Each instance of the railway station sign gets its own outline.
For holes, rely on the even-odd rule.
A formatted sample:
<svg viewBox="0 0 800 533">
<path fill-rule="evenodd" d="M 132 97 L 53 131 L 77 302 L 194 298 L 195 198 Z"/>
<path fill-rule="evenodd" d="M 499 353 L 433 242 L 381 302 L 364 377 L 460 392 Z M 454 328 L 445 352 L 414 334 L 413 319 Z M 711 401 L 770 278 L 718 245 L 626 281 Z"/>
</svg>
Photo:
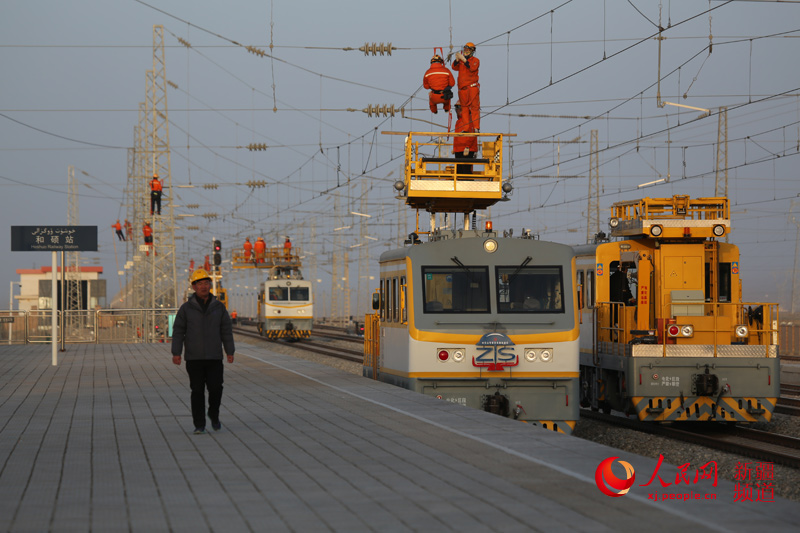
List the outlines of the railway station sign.
<svg viewBox="0 0 800 533">
<path fill-rule="evenodd" d="M 80 252 L 97 251 L 98 233 L 97 226 L 86 226 L 64 225 L 62 226 L 11 226 L 11 251 L 55 251 Z"/>
</svg>

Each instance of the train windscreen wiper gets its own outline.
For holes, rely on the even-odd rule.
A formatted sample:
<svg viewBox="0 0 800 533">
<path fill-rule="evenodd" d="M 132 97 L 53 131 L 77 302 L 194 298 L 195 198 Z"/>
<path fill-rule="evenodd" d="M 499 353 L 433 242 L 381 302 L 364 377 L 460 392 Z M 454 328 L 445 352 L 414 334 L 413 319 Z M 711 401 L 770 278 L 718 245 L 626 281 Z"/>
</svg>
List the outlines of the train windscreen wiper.
<svg viewBox="0 0 800 533">
<path fill-rule="evenodd" d="M 453 262 L 468 274 L 471 283 L 474 281 L 472 271 L 465 265 L 455 256 L 454 255 L 451 259 Z"/>
<path fill-rule="evenodd" d="M 522 269 L 523 268 L 532 260 L 532 256 L 527 256 L 525 260 L 520 264 L 510 276 L 509 279 L 509 285 L 511 285 L 516 277 Z"/>
</svg>

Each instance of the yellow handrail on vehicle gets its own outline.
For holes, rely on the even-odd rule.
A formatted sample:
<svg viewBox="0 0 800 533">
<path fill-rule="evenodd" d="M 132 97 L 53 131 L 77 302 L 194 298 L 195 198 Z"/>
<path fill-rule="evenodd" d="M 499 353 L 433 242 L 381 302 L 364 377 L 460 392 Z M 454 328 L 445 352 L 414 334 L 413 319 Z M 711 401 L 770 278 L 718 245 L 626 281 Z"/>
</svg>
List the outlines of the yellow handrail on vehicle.
<svg viewBox="0 0 800 533">
<path fill-rule="evenodd" d="M 504 192 L 502 175 L 503 169 L 503 138 L 515 134 L 489 133 L 415 132 L 384 132 L 383 134 L 405 136 L 404 148 L 405 152 L 404 180 L 395 185 L 408 206 L 433 213 L 442 212 L 468 212 L 489 207 L 502 200 Z M 474 158 L 455 158 L 452 152 L 453 140 L 457 137 L 474 137 L 491 139 L 480 143 L 480 153 Z"/>
</svg>

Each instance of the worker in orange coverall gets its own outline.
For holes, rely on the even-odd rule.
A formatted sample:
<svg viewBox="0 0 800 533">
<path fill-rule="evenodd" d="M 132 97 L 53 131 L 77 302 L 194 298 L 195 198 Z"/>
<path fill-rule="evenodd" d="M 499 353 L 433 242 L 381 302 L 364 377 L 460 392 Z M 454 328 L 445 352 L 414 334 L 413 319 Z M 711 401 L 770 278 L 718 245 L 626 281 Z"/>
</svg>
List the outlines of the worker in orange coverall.
<svg viewBox="0 0 800 533">
<path fill-rule="evenodd" d="M 450 112 L 450 104 L 453 94 L 451 89 L 455 84 L 455 79 L 451 71 L 445 66 L 442 57 L 438 55 L 434 55 L 430 62 L 430 67 L 426 72 L 423 79 L 423 87 L 431 91 L 429 94 L 429 106 L 433 114 L 437 114 L 438 104 L 442 104 L 444 112 Z"/>
<path fill-rule="evenodd" d="M 149 223 L 150 222 L 144 222 L 143 229 L 144 242 L 148 246 L 148 250 L 146 252 L 146 256 L 149 256 L 149 249 L 153 248 L 153 231 Z"/>
<path fill-rule="evenodd" d="M 456 60 L 452 63 L 452 69 L 457 72 L 458 76 L 457 84 L 458 88 L 459 102 L 465 115 L 466 120 L 471 124 L 475 132 L 480 132 L 480 95 L 479 72 L 480 61 L 473 55 L 476 49 L 473 43 L 469 42 L 464 45 L 462 52 L 455 53 Z"/>
<path fill-rule="evenodd" d="M 255 255 L 256 259 L 256 263 L 264 263 L 265 259 L 266 244 L 261 237 L 258 237 L 254 246 Z"/>
<path fill-rule="evenodd" d="M 122 230 L 122 226 L 119 220 L 120 219 L 117 219 L 115 224 L 112 224 L 111 228 L 114 228 L 117 236 L 120 241 L 124 241 L 126 240 Z"/>
<path fill-rule="evenodd" d="M 453 153 L 455 158 L 460 159 L 470 159 L 476 156 L 478 149 L 478 142 L 476 136 L 455 136 L 453 140 Z M 461 104 L 458 103 L 454 105 L 457 118 L 454 131 L 456 133 L 473 133 L 474 129 L 466 118 Z M 456 170 L 458 174 L 472 174 L 472 165 L 458 164 Z"/>
<path fill-rule="evenodd" d="M 244 259 L 246 262 L 250 262 L 252 253 L 253 246 L 248 237 L 246 239 L 243 245 L 244 255 Z"/>
<path fill-rule="evenodd" d="M 291 257 L 291 253 L 292 245 L 289 238 L 287 237 L 284 244 L 284 255 L 286 260 L 289 261 Z"/>
</svg>

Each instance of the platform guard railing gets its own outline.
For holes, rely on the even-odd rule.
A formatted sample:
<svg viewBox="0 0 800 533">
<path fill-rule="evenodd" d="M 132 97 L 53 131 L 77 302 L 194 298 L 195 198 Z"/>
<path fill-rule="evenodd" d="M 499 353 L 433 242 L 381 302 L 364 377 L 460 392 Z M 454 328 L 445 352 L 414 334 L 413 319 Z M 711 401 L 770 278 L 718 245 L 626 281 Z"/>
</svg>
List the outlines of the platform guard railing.
<svg viewBox="0 0 800 533">
<path fill-rule="evenodd" d="M 157 308 L 155 309 L 108 309 L 68 311 L 63 314 L 64 324 L 65 343 L 163 343 L 171 341 L 169 324 L 177 312 L 175 308 Z M 0 345 L 47 343 L 51 342 L 52 328 L 52 310 L 19 311 L 0 310 Z M 57 312 L 57 322 L 61 324 L 62 312 Z"/>
</svg>

